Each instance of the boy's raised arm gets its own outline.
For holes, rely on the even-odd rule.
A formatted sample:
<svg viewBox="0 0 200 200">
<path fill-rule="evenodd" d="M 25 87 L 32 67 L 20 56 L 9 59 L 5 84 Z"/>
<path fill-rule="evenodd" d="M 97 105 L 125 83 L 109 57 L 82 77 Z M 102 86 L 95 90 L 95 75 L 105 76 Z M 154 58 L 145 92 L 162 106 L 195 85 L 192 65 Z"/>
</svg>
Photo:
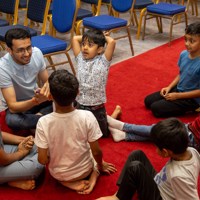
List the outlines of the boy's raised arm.
<svg viewBox="0 0 200 200">
<path fill-rule="evenodd" d="M 104 36 L 106 37 L 107 45 L 105 51 L 105 56 L 108 61 L 111 61 L 112 59 L 113 54 L 115 49 L 115 46 L 116 42 L 115 41 L 112 37 L 108 36 Z"/>
<path fill-rule="evenodd" d="M 74 36 L 72 40 L 72 49 L 75 56 L 76 56 L 80 53 L 81 49 L 81 46 L 82 36 L 80 35 L 76 36 Z"/>
</svg>

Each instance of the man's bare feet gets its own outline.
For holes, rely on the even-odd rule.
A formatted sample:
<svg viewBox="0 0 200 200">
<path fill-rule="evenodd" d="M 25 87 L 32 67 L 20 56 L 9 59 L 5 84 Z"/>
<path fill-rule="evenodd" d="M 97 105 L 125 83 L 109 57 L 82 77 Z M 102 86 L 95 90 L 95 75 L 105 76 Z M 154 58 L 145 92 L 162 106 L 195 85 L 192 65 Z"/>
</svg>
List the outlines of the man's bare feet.
<svg viewBox="0 0 200 200">
<path fill-rule="evenodd" d="M 115 108 L 115 109 L 111 115 L 112 118 L 117 119 L 120 117 L 121 113 L 122 113 L 121 108 L 118 104 Z"/>
<path fill-rule="evenodd" d="M 89 188 L 89 181 L 87 180 L 78 180 L 76 181 L 68 182 L 64 181 L 60 181 L 60 183 L 66 187 L 71 188 L 69 189 L 76 190 L 77 192 L 80 191 L 85 190 Z"/>
<path fill-rule="evenodd" d="M 19 188 L 25 190 L 33 190 L 35 187 L 35 180 L 23 180 L 19 181 L 14 181 L 8 182 L 8 185 L 14 187 Z"/>
<path fill-rule="evenodd" d="M 89 181 L 89 187 L 87 189 L 78 191 L 76 191 L 80 194 L 87 194 L 91 193 L 93 189 L 96 184 L 99 174 L 100 173 L 96 170 L 93 170 L 93 171 L 90 176 Z"/>
</svg>

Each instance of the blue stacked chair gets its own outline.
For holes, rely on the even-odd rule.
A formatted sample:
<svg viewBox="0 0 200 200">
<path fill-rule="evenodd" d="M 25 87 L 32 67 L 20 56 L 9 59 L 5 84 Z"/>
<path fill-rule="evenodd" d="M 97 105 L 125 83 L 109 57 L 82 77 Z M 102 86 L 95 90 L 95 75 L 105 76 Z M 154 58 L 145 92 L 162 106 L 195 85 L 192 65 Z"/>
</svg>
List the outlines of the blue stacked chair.
<svg viewBox="0 0 200 200">
<path fill-rule="evenodd" d="M 143 32 L 143 40 L 145 36 L 146 21 L 149 19 L 154 18 L 156 18 L 157 19 L 158 27 L 159 32 L 162 33 L 163 31 L 162 22 L 162 18 L 169 19 L 171 20 L 170 26 L 169 37 L 169 46 L 172 39 L 172 33 L 173 25 L 175 25 L 181 23 L 180 17 L 183 16 L 184 18 L 185 25 L 187 26 L 188 22 L 187 17 L 187 6 L 182 5 L 178 4 L 174 4 L 161 2 L 161 3 L 151 5 L 147 6 L 147 11 L 145 16 Z M 189 2 L 188 0 L 188 4 L 189 6 Z"/>
<path fill-rule="evenodd" d="M 3 15 L 4 12 L 7 16 L 8 18 L 8 20 L 4 19 L 0 19 L 0 27 L 5 26 L 6 26 L 12 23 L 15 24 L 17 23 L 18 16 L 18 12 L 19 0 L 0 0 L 0 11 Z M 13 21 L 12 19 L 13 17 Z"/>
<path fill-rule="evenodd" d="M 82 26 L 82 21 L 85 17 L 98 16 L 100 13 L 101 1 L 103 0 L 80 0 L 79 3 L 79 7 L 78 11 L 75 25 L 75 29 L 76 35 L 80 35 L 81 34 L 80 30 L 81 24 Z M 90 5 L 91 7 L 91 9 L 85 9 L 81 7 L 81 2 L 83 2 Z"/>
<path fill-rule="evenodd" d="M 137 29 L 137 33 L 136 38 L 138 39 L 140 38 L 140 34 L 141 30 L 143 17 L 145 16 L 146 8 L 148 6 L 153 4 L 155 3 L 151 0 L 134 0 L 133 12 L 135 21 L 138 28 Z M 139 23 L 137 17 L 136 12 L 140 12 L 139 19 Z M 133 23 L 134 25 L 134 22 Z"/>
<path fill-rule="evenodd" d="M 68 52 L 71 48 L 71 42 L 73 37 L 74 31 L 74 26 L 77 14 L 78 8 L 78 0 L 53 0 L 52 21 L 53 30 L 52 32 L 52 36 L 48 34 L 44 35 L 36 36 L 32 37 L 32 45 L 38 47 L 42 52 L 45 58 L 49 61 L 49 65 L 47 65 L 47 68 L 52 68 L 53 70 L 57 69 L 55 67 L 59 65 L 63 65 L 64 64 L 69 63 L 70 66 L 73 73 L 74 74 L 75 74 L 75 70 Z M 62 34 L 69 34 L 70 38 L 68 42 L 66 40 L 62 40 L 55 37 L 56 36 L 56 32 L 58 32 Z M 58 62 L 54 63 L 52 57 L 58 55 L 62 55 L 60 54 L 64 54 L 68 60 L 62 61 L 62 59 L 56 59 L 60 61 L 61 62 Z"/>
<path fill-rule="evenodd" d="M 32 28 L 32 22 L 41 23 L 43 24 L 41 34 L 45 34 L 46 30 L 46 26 L 49 9 L 51 0 L 29 0 L 25 18 L 24 25 L 18 24 L 1 27 L 0 28 L 0 42 L 3 49 L 5 49 L 4 45 L 5 39 L 5 35 L 8 30 L 15 28 L 22 28 L 30 32 L 31 36 L 36 36 L 38 33 L 38 31 Z M 7 0 L 4 0 L 4 1 L 8 1 Z M 9 1 L 11 1 L 12 0 L 8 0 Z M 16 0 L 18 1 L 20 0 Z M 30 24 L 30 28 L 29 26 Z M 18 5 L 19 7 L 19 4 Z"/>
</svg>

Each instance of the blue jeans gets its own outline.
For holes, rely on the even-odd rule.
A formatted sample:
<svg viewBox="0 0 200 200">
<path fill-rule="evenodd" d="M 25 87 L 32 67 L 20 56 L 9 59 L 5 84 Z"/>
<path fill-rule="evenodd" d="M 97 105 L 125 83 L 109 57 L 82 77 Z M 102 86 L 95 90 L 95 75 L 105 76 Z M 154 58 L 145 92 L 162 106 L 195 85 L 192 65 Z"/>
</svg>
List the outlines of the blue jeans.
<svg viewBox="0 0 200 200">
<path fill-rule="evenodd" d="M 151 140 L 150 135 L 151 128 L 155 125 L 138 125 L 125 123 L 123 129 L 124 132 L 126 132 L 126 136 L 125 140 L 128 141 L 149 141 Z"/>
<path fill-rule="evenodd" d="M 52 112 L 53 110 L 52 106 L 52 102 L 48 101 L 45 102 L 40 104 L 41 105 L 35 106 L 26 112 L 18 113 L 11 113 L 8 108 L 6 111 L 6 122 L 9 128 L 13 129 L 14 130 L 24 130 L 35 129 L 36 127 L 36 125 L 40 117 L 42 117 L 42 116 Z M 36 115 L 36 113 L 40 113 L 43 115 Z"/>
<path fill-rule="evenodd" d="M 123 129 L 124 132 L 126 132 L 126 136 L 125 140 L 128 141 L 151 141 L 150 133 L 152 128 L 155 125 L 138 125 L 125 123 Z M 198 151 L 197 146 L 197 145 L 194 139 L 194 136 L 188 128 L 188 124 L 185 124 L 186 129 L 187 129 L 189 141 L 189 146 L 196 148 Z"/>
</svg>

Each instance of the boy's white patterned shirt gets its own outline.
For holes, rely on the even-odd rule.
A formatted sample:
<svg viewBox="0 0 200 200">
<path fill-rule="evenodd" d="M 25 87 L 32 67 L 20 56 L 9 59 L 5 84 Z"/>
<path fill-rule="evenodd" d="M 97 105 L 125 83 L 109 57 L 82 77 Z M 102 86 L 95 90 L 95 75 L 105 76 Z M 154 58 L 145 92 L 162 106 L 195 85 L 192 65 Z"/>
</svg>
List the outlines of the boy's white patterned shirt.
<svg viewBox="0 0 200 200">
<path fill-rule="evenodd" d="M 95 58 L 87 60 L 83 58 L 82 53 L 78 53 L 80 54 L 76 57 L 77 67 L 77 76 L 79 83 L 79 95 L 78 95 L 76 100 L 81 104 L 87 106 L 92 106 L 99 105 L 106 102 L 106 85 L 108 76 L 109 68 L 111 62 L 107 60 L 104 54 L 96 56 Z"/>
</svg>

